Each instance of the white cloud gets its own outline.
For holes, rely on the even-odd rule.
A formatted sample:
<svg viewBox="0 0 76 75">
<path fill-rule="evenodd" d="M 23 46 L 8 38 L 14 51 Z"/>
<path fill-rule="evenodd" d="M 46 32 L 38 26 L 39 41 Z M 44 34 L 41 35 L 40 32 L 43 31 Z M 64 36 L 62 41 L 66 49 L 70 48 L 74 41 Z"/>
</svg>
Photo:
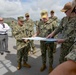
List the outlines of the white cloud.
<svg viewBox="0 0 76 75">
<path fill-rule="evenodd" d="M 57 18 L 61 18 L 65 15 L 61 12 L 60 13 L 60 9 L 63 7 L 61 6 L 60 5 L 61 0 L 58 0 L 56 3 L 56 0 L 32 0 L 32 4 L 31 1 L 29 4 L 28 2 L 23 4 L 26 4 L 22 7 L 27 9 L 25 9 L 25 12 L 29 12 L 31 16 L 31 18 L 35 19 L 39 19 L 40 18 L 40 14 L 41 10 L 45 10 L 44 9 L 48 11 L 49 14 L 50 10 L 53 10 L 51 9 L 55 10 L 56 13 L 54 14 L 59 17 Z"/>
<path fill-rule="evenodd" d="M 60 9 L 63 7 L 61 6 L 60 5 L 61 0 L 58 0 L 56 3 L 56 0 L 27 0 L 27 2 L 21 2 L 21 0 L 1 0 L 0 3 L 0 16 L 5 17 L 14 17 L 15 18 L 21 15 L 25 16 L 23 15 L 27 12 L 29 12 L 30 15 L 33 20 L 36 20 L 40 18 L 40 14 L 41 10 L 47 9 L 45 10 L 47 10 L 49 14 L 50 10 L 54 9 L 52 10 L 55 10 L 56 13 L 54 14 L 58 16 L 58 18 L 62 18 L 64 15 L 64 14 L 60 12 Z"/>
<path fill-rule="evenodd" d="M 0 16 L 5 17 L 14 17 L 21 14 L 20 10 L 21 11 L 23 11 L 21 2 L 19 1 L 13 1 L 5 0 L 1 0 L 0 3 Z"/>
</svg>

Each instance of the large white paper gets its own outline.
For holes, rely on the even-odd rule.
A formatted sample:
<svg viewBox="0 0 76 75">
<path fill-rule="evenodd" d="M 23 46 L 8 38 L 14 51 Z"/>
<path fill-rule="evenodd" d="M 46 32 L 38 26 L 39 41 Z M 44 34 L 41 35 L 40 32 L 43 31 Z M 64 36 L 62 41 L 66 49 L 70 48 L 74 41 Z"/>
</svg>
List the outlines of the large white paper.
<svg viewBox="0 0 76 75">
<path fill-rule="evenodd" d="M 37 37 L 31 37 L 29 38 L 23 38 L 21 39 L 32 40 L 37 40 L 48 41 L 56 41 L 58 40 L 53 38 L 49 38 Z"/>
</svg>

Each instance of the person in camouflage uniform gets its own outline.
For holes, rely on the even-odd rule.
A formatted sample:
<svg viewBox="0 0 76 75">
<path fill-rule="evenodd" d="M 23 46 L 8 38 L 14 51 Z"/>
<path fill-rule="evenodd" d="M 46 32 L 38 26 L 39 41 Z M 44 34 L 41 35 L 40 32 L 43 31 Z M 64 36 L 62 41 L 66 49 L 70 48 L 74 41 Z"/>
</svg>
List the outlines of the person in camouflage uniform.
<svg viewBox="0 0 76 75">
<path fill-rule="evenodd" d="M 58 75 L 56 74 L 60 75 L 64 75 L 62 74 L 69 75 L 76 75 L 76 22 L 75 24 L 74 27 L 75 25 L 74 32 L 74 37 L 75 37 L 73 45 L 71 46 L 69 50 L 71 52 L 67 53 L 69 54 L 64 57 L 68 60 L 67 61 L 61 64 L 54 69 L 49 75 Z M 73 14 L 73 18 L 75 14 L 76 17 L 76 8 L 75 10 L 76 6 L 76 0 L 73 0 L 72 5 L 73 3 L 72 8 L 73 9 L 71 15 Z M 50 34 L 50 36 L 51 36 L 51 35 Z M 64 72 L 64 73 L 63 74 L 63 72 Z"/>
<path fill-rule="evenodd" d="M 58 27 L 58 18 L 55 16 L 54 15 L 55 11 L 54 13 L 54 10 L 51 10 L 50 13 L 51 16 L 48 18 L 53 20 L 56 21 L 55 29 L 56 28 Z M 56 48 L 57 44 L 58 43 L 54 42 L 54 46 L 53 53 L 57 52 L 56 51 Z M 57 38 L 57 36 L 53 37 L 56 38 Z M 55 30 L 54 28 L 53 30 Z"/>
<path fill-rule="evenodd" d="M 46 10 L 43 10 L 41 13 L 42 21 L 40 21 L 38 25 L 37 32 L 34 36 L 38 36 L 37 35 L 41 37 L 45 37 L 53 31 L 53 27 L 56 27 L 54 26 L 56 22 L 57 21 L 51 21 L 53 20 L 49 19 L 48 14 Z M 41 72 L 45 70 L 46 68 L 46 51 L 48 51 L 49 65 L 49 74 L 53 69 L 52 65 L 53 63 L 53 53 L 54 43 L 53 42 L 47 43 L 45 42 L 47 41 L 40 41 L 40 45 L 42 57 L 42 66 L 40 70 Z"/>
<path fill-rule="evenodd" d="M 18 70 L 21 69 L 21 63 L 23 60 L 23 66 L 27 67 L 28 68 L 32 67 L 28 64 L 27 65 L 28 57 L 28 51 L 30 46 L 28 41 L 21 39 L 28 36 L 26 36 L 25 28 L 26 28 L 24 24 L 23 26 L 24 20 L 22 16 L 21 16 L 19 17 L 18 18 L 18 22 L 13 32 L 14 36 L 16 40 L 17 52 L 17 60 L 18 64 L 17 68 Z"/>
<path fill-rule="evenodd" d="M 14 37 L 13 30 L 15 29 L 15 25 L 18 24 L 14 21 L 12 21 L 10 25 L 12 32 L 12 37 Z"/>
<path fill-rule="evenodd" d="M 55 36 L 57 34 L 61 31 L 62 31 L 62 39 L 60 39 L 59 38 L 58 43 L 62 43 L 61 48 L 60 59 L 60 63 L 64 62 L 65 61 L 65 57 L 69 52 L 69 48 L 73 45 L 75 37 L 76 31 L 75 33 L 76 27 L 76 17 L 75 13 L 72 9 L 72 5 L 71 2 L 67 3 L 66 3 L 64 7 L 61 11 L 62 11 L 63 13 L 64 11 L 67 16 L 62 18 L 61 22 L 58 28 L 46 37 L 49 37 L 47 38 Z"/>
<path fill-rule="evenodd" d="M 35 21 L 35 23 L 34 23 L 36 26 L 36 32 L 38 29 L 38 24 L 42 21 L 41 17 L 39 21 Z"/>
<path fill-rule="evenodd" d="M 54 13 L 54 10 L 51 10 L 50 13 L 51 17 L 50 15 L 49 19 L 52 19 L 56 21 L 57 22 L 58 22 L 58 18 L 55 16 L 54 15 L 55 11 Z M 57 24 L 56 25 L 57 27 Z"/>
<path fill-rule="evenodd" d="M 26 18 L 25 22 L 27 26 L 26 25 L 27 29 L 27 33 L 29 34 L 26 34 L 30 37 L 32 37 L 34 34 L 34 24 L 33 20 L 30 19 L 29 16 L 30 18 L 29 13 L 26 13 L 25 16 Z M 30 40 L 30 51 L 34 52 L 32 53 L 34 54 L 36 52 L 34 42 L 33 40 Z M 31 50 L 32 47 L 33 50 Z"/>
<path fill-rule="evenodd" d="M 76 40 L 75 42 L 71 48 L 72 51 L 66 56 L 64 57 L 68 60 L 72 60 L 76 62 Z"/>
<path fill-rule="evenodd" d="M 72 51 L 66 56 L 65 57 L 67 60 L 73 60 L 74 62 L 76 62 L 76 25 L 74 26 L 74 37 L 75 37 L 75 39 L 74 39 L 74 44 L 70 48 L 69 51 Z M 73 10 L 72 11 L 76 17 L 76 0 L 74 0 L 72 1 L 72 8 Z M 75 23 L 76 24 L 76 23 Z"/>
<path fill-rule="evenodd" d="M 71 50 L 71 52 L 69 52 L 69 54 L 66 56 L 64 57 L 68 60 L 67 61 L 61 64 L 54 69 L 49 75 L 58 75 L 56 74 L 60 75 L 64 75 L 62 74 L 69 75 L 76 75 L 76 40 L 69 50 L 70 51 Z M 76 35 L 75 34 L 75 36 L 76 36 Z M 64 72 L 64 73 L 63 74 L 63 72 Z"/>
</svg>

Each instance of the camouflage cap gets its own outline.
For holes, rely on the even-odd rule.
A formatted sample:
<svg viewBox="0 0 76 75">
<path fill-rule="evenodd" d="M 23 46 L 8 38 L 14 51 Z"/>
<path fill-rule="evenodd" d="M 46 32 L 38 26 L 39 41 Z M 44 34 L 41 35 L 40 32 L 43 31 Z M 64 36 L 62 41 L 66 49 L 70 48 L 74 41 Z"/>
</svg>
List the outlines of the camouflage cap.
<svg viewBox="0 0 76 75">
<path fill-rule="evenodd" d="M 46 10 L 42 10 L 41 14 L 41 18 L 46 18 L 48 13 Z"/>
<path fill-rule="evenodd" d="M 54 13 L 54 10 L 51 10 L 50 13 Z"/>
<path fill-rule="evenodd" d="M 25 16 L 29 16 L 29 13 L 26 13 Z"/>
<path fill-rule="evenodd" d="M 19 15 L 18 20 L 23 21 L 24 21 L 24 17 L 23 16 L 20 16 Z"/>
<path fill-rule="evenodd" d="M 66 3 L 61 11 L 64 12 L 68 10 L 72 9 L 72 4 L 73 3 L 70 2 Z"/>
</svg>

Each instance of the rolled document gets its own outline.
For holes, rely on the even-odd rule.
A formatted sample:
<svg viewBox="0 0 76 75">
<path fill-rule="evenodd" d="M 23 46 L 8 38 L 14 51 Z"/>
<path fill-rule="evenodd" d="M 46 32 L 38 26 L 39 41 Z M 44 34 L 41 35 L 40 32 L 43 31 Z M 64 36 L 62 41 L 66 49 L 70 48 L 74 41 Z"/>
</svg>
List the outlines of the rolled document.
<svg viewBox="0 0 76 75">
<path fill-rule="evenodd" d="M 31 37 L 29 38 L 23 38 L 21 39 L 32 40 L 37 40 L 46 41 L 50 41 L 54 42 L 58 40 L 53 38 L 49 38 L 39 37 Z"/>
</svg>

